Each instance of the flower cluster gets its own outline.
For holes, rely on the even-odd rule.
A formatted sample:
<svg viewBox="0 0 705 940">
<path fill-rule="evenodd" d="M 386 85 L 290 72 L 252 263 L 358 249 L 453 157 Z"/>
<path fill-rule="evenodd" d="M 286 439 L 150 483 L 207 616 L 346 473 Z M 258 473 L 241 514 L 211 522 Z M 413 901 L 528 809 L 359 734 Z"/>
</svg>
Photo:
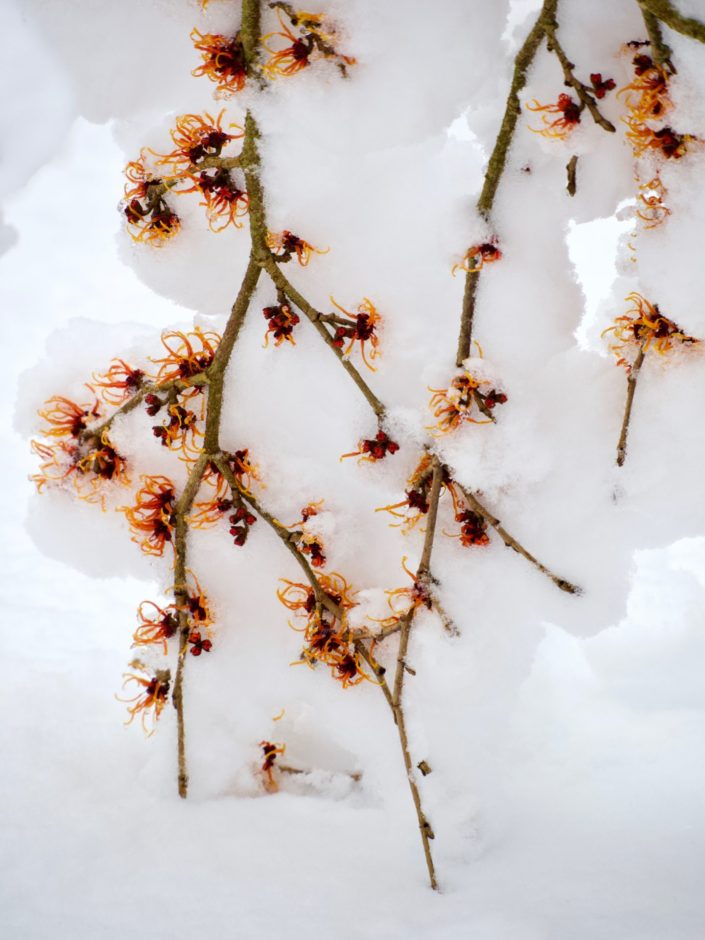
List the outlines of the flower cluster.
<svg viewBox="0 0 705 940">
<path fill-rule="evenodd" d="M 141 477 L 143 485 L 136 494 L 135 504 L 131 506 L 119 507 L 125 514 L 132 532 L 132 538 L 147 555 L 162 556 L 167 542 L 172 542 L 175 522 L 176 496 L 173 482 L 164 476 L 149 476 L 145 475 Z"/>
<path fill-rule="evenodd" d="M 175 149 L 168 154 L 157 154 L 159 166 L 167 169 L 166 176 L 170 179 L 188 178 L 195 181 L 198 173 L 198 165 L 205 160 L 220 157 L 226 145 L 233 140 L 243 138 L 244 129 L 235 123 L 228 124 L 228 131 L 224 130 L 222 124 L 224 109 L 215 117 L 206 112 L 203 116 L 191 113 L 177 117 L 175 129 L 169 130 Z"/>
<path fill-rule="evenodd" d="M 467 251 L 461 262 L 454 265 L 451 272 L 454 277 L 459 269 L 467 273 L 474 273 L 480 271 L 485 264 L 489 264 L 497 261 L 502 258 L 502 252 L 494 241 L 491 241 L 471 246 Z"/>
<path fill-rule="evenodd" d="M 128 163 L 125 172 L 129 182 L 126 187 L 124 210 L 130 232 L 136 240 L 159 244 L 176 233 L 179 227 L 177 217 L 164 202 L 163 195 L 168 190 L 177 195 L 198 192 L 202 197 L 211 230 L 218 233 L 231 224 L 238 228 L 242 227 L 241 218 L 248 213 L 249 196 L 234 179 L 232 170 L 238 161 L 237 157 L 222 158 L 223 148 L 231 141 L 243 136 L 243 129 L 234 123 L 229 125 L 231 133 L 222 126 L 223 110 L 215 118 L 209 114 L 186 114 L 177 118 L 175 128 L 170 131 L 175 148 L 168 155 L 144 150 L 139 160 Z M 155 158 L 158 175 L 151 173 L 145 165 L 147 151 Z"/>
<path fill-rule="evenodd" d="M 136 669 L 143 674 L 129 673 L 124 674 L 123 690 L 129 685 L 133 683 L 138 686 L 138 690 L 132 698 L 118 698 L 118 700 L 129 704 L 128 711 L 129 717 L 126 724 L 130 725 L 139 714 L 143 729 L 148 736 L 152 735 L 156 729 L 156 724 L 167 702 L 171 679 L 170 672 L 166 670 L 157 670 L 152 676 L 140 661 L 135 661 L 130 664 L 132 668 Z"/>
<path fill-rule="evenodd" d="M 420 578 L 406 566 L 406 555 L 402 560 L 402 566 L 406 574 L 410 577 L 412 584 L 408 586 L 386 591 L 388 605 L 391 611 L 391 616 L 381 619 L 369 618 L 385 628 L 393 627 L 410 614 L 412 610 L 423 608 L 431 610 L 433 606 L 433 601 L 427 578 Z"/>
<path fill-rule="evenodd" d="M 32 450 L 40 459 L 39 472 L 30 476 L 40 493 L 48 484 L 60 484 L 70 480 L 77 496 L 88 502 L 99 502 L 104 505 L 104 484 L 109 481 L 128 486 L 130 482 L 127 472 L 127 461 L 116 451 L 105 430 L 98 439 L 92 436 L 81 442 L 60 441 L 55 443 L 32 441 Z"/>
<path fill-rule="evenodd" d="M 635 157 L 650 153 L 670 159 L 679 159 L 687 152 L 689 143 L 696 139 L 690 135 L 681 134 L 668 125 L 653 127 L 655 123 L 661 123 L 673 107 L 668 88 L 668 71 L 662 66 L 656 65 L 650 56 L 640 52 L 633 59 L 634 76 L 632 81 L 617 93 L 625 102 L 629 114 L 624 119 L 627 126 L 626 136 L 632 145 Z"/>
<path fill-rule="evenodd" d="M 180 230 L 181 222 L 178 216 L 164 200 L 164 194 L 171 187 L 160 178 L 154 175 L 145 167 L 144 158 L 128 163 L 125 170 L 128 182 L 125 187 L 125 195 L 121 207 L 127 223 L 127 229 L 134 241 L 158 247 L 171 238 Z"/>
<path fill-rule="evenodd" d="M 294 328 L 300 321 L 300 317 L 293 310 L 290 304 L 284 300 L 279 304 L 263 308 L 263 314 L 267 322 L 264 346 L 268 346 L 270 334 L 274 337 L 275 346 L 279 346 L 285 341 L 296 344 L 293 334 Z"/>
<path fill-rule="evenodd" d="M 336 327 L 333 340 L 334 346 L 341 349 L 345 356 L 349 356 L 356 342 L 360 342 L 360 353 L 365 364 L 371 371 L 377 371 L 371 362 L 379 356 L 377 331 L 381 318 L 374 305 L 370 299 L 365 297 L 354 314 L 338 304 L 331 295 L 331 303 L 343 314 L 343 318 L 336 317 L 335 321 Z M 371 347 L 368 360 L 365 347 L 368 342 Z"/>
<path fill-rule="evenodd" d="M 649 229 L 656 228 L 664 222 L 671 211 L 665 203 L 666 189 L 658 174 L 646 182 L 640 184 L 637 196 L 638 203 L 637 208 L 637 217 L 645 224 L 645 228 Z"/>
<path fill-rule="evenodd" d="M 674 322 L 662 314 L 657 305 L 651 303 L 635 291 L 625 298 L 632 303 L 625 314 L 616 318 L 614 324 L 603 331 L 602 336 L 612 334 L 615 341 L 610 346 L 610 350 L 616 355 L 619 365 L 624 366 L 629 373 L 633 364 L 631 360 L 632 355 L 641 349 L 645 354 L 652 347 L 661 355 L 668 353 L 677 345 L 694 345 L 700 341 L 684 333 Z"/>
<path fill-rule="evenodd" d="M 338 53 L 334 47 L 336 39 L 334 28 L 325 21 L 323 15 L 300 11 L 295 11 L 290 4 L 281 2 L 269 4 L 276 8 L 281 30 L 265 34 L 261 40 L 270 57 L 263 66 L 264 73 L 271 79 L 281 76 L 291 76 L 309 66 L 316 58 L 335 61 L 342 74 L 346 73 L 347 67 L 355 64 L 356 59 Z M 275 49 L 267 42 L 275 38 L 287 44 Z M 287 16 L 289 23 L 284 22 L 282 13 Z"/>
<path fill-rule="evenodd" d="M 308 526 L 309 520 L 315 517 L 319 514 L 323 501 L 307 504 L 301 511 L 301 518 L 285 528 L 291 531 L 299 550 L 310 558 L 311 565 L 315 568 L 323 568 L 326 563 L 325 549 L 320 535 Z"/>
<path fill-rule="evenodd" d="M 416 527 L 429 510 L 430 493 L 433 474 L 431 454 L 425 453 L 407 482 L 404 500 L 375 510 L 384 511 L 402 521 L 391 525 L 402 527 L 405 533 Z M 445 485 L 447 482 L 447 472 L 444 468 L 442 480 Z"/>
<path fill-rule="evenodd" d="M 388 436 L 386 432 L 379 430 L 373 439 L 363 439 L 359 441 L 357 450 L 341 456 L 340 460 L 352 457 L 358 457 L 361 462 L 377 462 L 387 457 L 385 456 L 395 454 L 399 449 L 399 445 Z"/>
<path fill-rule="evenodd" d="M 239 489 L 233 491 L 217 465 L 210 463 L 206 468 L 201 483 L 213 491 L 209 498 L 195 502 L 194 507 L 195 511 L 188 521 L 196 528 L 207 528 L 218 523 L 229 511 L 230 534 L 238 546 L 244 545 L 250 528 L 256 521 L 255 516 L 246 509 L 241 494 L 250 495 L 252 482 L 259 480 L 258 467 L 249 460 L 249 450 L 243 449 L 224 456 L 232 473 L 239 485 Z"/>
<path fill-rule="evenodd" d="M 280 263 L 286 263 L 295 255 L 300 266 L 306 266 L 309 262 L 313 253 L 324 254 L 330 249 L 321 250 L 316 248 L 287 229 L 280 233 L 268 232 L 266 238 L 267 247 L 274 253 L 275 260 Z"/>
<path fill-rule="evenodd" d="M 243 46 L 239 33 L 232 37 L 228 37 L 218 34 L 203 34 L 195 27 L 190 35 L 196 50 L 201 53 L 202 64 L 191 72 L 196 77 L 206 76 L 216 84 L 216 97 L 221 98 L 230 97 L 244 88 L 247 76 L 247 64 Z"/>
<path fill-rule="evenodd" d="M 313 668 L 319 661 L 330 667 L 332 676 L 342 684 L 343 688 L 356 685 L 365 680 L 372 681 L 362 668 L 362 656 L 347 636 L 345 621 L 346 611 L 356 604 L 351 596 L 351 589 L 346 580 L 338 573 L 318 576 L 319 591 L 330 601 L 336 612 L 331 611 L 323 602 L 317 599 L 316 592 L 312 586 L 283 579 L 284 587 L 276 591 L 280 601 L 298 616 L 305 619 L 303 630 L 306 642 L 299 661 Z"/>
<path fill-rule="evenodd" d="M 475 377 L 469 371 L 464 371 L 453 378 L 448 389 L 430 389 L 433 394 L 429 404 L 438 422 L 428 428 L 438 434 L 444 434 L 455 430 L 464 423 L 485 424 L 495 422 L 492 412 L 496 406 L 504 404 L 508 399 L 505 393 L 496 389 L 491 381 Z"/>
<path fill-rule="evenodd" d="M 212 363 L 221 338 L 219 334 L 211 331 L 204 332 L 197 326 L 193 331 L 186 333 L 179 331 L 168 331 L 162 334 L 161 341 L 167 356 L 150 360 L 160 367 L 156 377 L 158 383 L 176 380 L 187 382 L 205 372 Z M 195 385 L 192 391 L 195 395 L 201 390 Z"/>
<path fill-rule="evenodd" d="M 583 106 L 572 98 L 569 94 L 561 93 L 555 103 L 543 104 L 534 99 L 526 105 L 527 109 L 533 112 L 540 112 L 543 126 L 539 128 L 529 128 L 533 132 L 550 139 L 565 139 L 577 124 L 580 123 Z"/>
<path fill-rule="evenodd" d="M 31 477 L 40 492 L 49 484 L 61 484 L 70 480 L 77 495 L 88 502 L 104 502 L 104 483 L 115 482 L 125 485 L 129 484 L 126 460 L 118 452 L 110 440 L 107 429 L 89 431 L 90 422 L 100 417 L 100 408 L 97 400 L 92 404 L 79 404 L 62 396 L 53 396 L 38 413 L 47 422 L 40 432 L 51 441 L 32 441 L 31 448 L 40 460 L 39 471 Z"/>
<path fill-rule="evenodd" d="M 469 508 L 454 482 L 449 480 L 446 485 L 451 495 L 453 504 L 455 521 L 460 525 L 459 533 L 443 533 L 459 539 L 462 546 L 467 547 L 483 547 L 489 544 L 490 540 L 487 530 L 488 526 L 487 522 L 481 514 Z"/>
<path fill-rule="evenodd" d="M 99 394 L 106 403 L 117 406 L 121 404 L 135 393 L 141 389 L 146 377 L 144 371 L 138 368 L 133 368 L 122 359 L 117 358 L 112 361 L 104 374 L 94 374 L 89 386 L 94 393 Z"/>
</svg>

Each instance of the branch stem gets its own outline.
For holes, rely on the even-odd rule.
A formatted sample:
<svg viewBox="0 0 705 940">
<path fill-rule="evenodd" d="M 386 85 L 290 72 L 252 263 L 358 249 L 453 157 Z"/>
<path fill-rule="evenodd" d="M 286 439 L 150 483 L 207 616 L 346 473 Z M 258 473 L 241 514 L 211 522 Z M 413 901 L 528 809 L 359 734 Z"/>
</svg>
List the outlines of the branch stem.
<svg viewBox="0 0 705 940">
<path fill-rule="evenodd" d="M 617 447 L 617 465 L 621 467 L 625 462 L 627 450 L 627 441 L 634 398 L 639 373 L 644 361 L 645 353 L 643 346 L 641 346 L 632 366 L 627 379 L 627 394 L 621 429 Z"/>
</svg>

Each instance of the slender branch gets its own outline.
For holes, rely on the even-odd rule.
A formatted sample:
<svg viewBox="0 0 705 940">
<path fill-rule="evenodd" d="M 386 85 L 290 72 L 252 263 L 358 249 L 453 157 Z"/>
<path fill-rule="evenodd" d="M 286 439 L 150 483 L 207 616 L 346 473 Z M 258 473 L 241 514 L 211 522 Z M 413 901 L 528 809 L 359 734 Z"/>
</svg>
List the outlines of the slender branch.
<svg viewBox="0 0 705 940">
<path fill-rule="evenodd" d="M 483 415 L 486 418 L 492 423 L 496 423 L 496 418 L 492 412 L 485 403 L 477 388 L 471 388 L 471 395 L 478 409 Z"/>
<path fill-rule="evenodd" d="M 651 14 L 671 29 L 705 44 L 705 23 L 697 19 L 685 16 L 678 11 L 670 0 L 637 0 L 643 10 Z"/>
<path fill-rule="evenodd" d="M 99 424 L 85 429 L 80 434 L 80 440 L 100 440 L 104 432 L 108 430 L 118 417 L 131 413 L 144 399 L 149 394 L 158 394 L 166 392 L 182 391 L 192 387 L 202 387 L 209 383 L 208 372 L 203 372 L 186 380 L 180 379 L 173 379 L 160 383 L 156 382 L 144 384 L 138 391 L 119 407 L 105 420 Z"/>
<path fill-rule="evenodd" d="M 283 273 L 270 253 L 262 261 L 263 266 L 271 278 L 276 288 L 284 293 L 295 306 L 299 308 L 310 321 L 319 334 L 360 390 L 380 422 L 385 418 L 385 407 L 369 387 L 353 364 L 345 357 L 339 347 L 334 345 L 333 338 L 325 326 L 325 315 L 316 310 L 296 289 Z"/>
<path fill-rule="evenodd" d="M 577 190 L 577 173 L 578 155 L 574 154 L 570 159 L 566 165 L 567 183 L 566 188 L 568 193 L 571 197 L 575 195 Z"/>
<path fill-rule="evenodd" d="M 231 357 L 234 345 L 242 327 L 262 270 L 251 253 L 239 292 L 231 310 L 231 314 L 212 363 L 208 371 L 210 385 L 209 389 L 204 442 L 205 453 L 215 453 L 219 448 L 219 434 L 225 373 Z"/>
<path fill-rule="evenodd" d="M 499 184 L 506 166 L 509 152 L 521 109 L 519 96 L 527 81 L 528 71 L 545 36 L 546 25 L 555 18 L 558 0 L 545 0 L 534 25 L 515 58 L 513 75 L 502 121 L 488 165 L 482 190 L 477 203 L 477 211 L 488 222 Z M 466 276 L 456 360 L 456 365 L 460 367 L 470 353 L 475 305 L 480 271 L 470 271 Z"/>
<path fill-rule="evenodd" d="M 580 595 L 583 591 L 577 586 L 555 574 L 527 550 L 512 536 L 504 529 L 500 522 L 477 498 L 473 493 L 459 483 L 458 486 L 469 505 L 471 509 L 481 515 L 485 520 L 497 533 L 507 547 L 511 548 L 528 561 L 551 580 L 559 589 L 567 593 Z"/>
<path fill-rule="evenodd" d="M 623 418 L 617 449 L 617 465 L 621 467 L 625 463 L 627 448 L 627 440 L 633 403 L 639 373 L 645 358 L 645 353 L 643 345 L 639 351 L 631 368 L 627 380 L 627 394 Z"/>
<path fill-rule="evenodd" d="M 224 454 L 220 453 L 212 458 L 230 486 L 238 492 L 243 500 L 264 520 L 285 545 L 302 569 L 315 594 L 316 601 L 327 609 L 338 619 L 342 619 L 343 611 L 326 592 L 322 590 L 317 578 L 306 557 L 298 548 L 295 536 L 262 506 L 260 502 L 242 485 L 230 467 Z"/>
<path fill-rule="evenodd" d="M 589 88 L 576 77 L 573 71 L 574 65 L 568 58 L 556 36 L 557 22 L 553 20 L 546 23 L 545 28 L 547 39 L 547 46 L 550 51 L 554 52 L 560 63 L 564 76 L 565 84 L 573 88 L 580 100 L 583 107 L 587 108 L 595 123 L 608 132 L 613 133 L 617 130 L 614 125 L 601 114 L 594 97 L 590 92 Z"/>
<path fill-rule="evenodd" d="M 185 749 L 185 731 L 183 697 L 184 673 L 190 628 L 190 623 L 188 613 L 187 554 L 188 518 L 208 461 L 206 455 L 202 453 L 193 465 L 185 487 L 175 507 L 174 538 L 175 559 L 174 568 L 174 595 L 178 611 L 179 635 L 179 648 L 175 681 L 172 698 L 177 715 L 177 738 L 178 790 L 180 798 L 186 798 L 188 791 L 188 776 Z"/>
<path fill-rule="evenodd" d="M 641 11 L 644 22 L 649 38 L 653 60 L 655 64 L 664 68 L 673 76 L 677 71 L 671 59 L 672 53 L 672 49 L 664 41 L 660 23 L 657 17 L 642 6 Z"/>
</svg>

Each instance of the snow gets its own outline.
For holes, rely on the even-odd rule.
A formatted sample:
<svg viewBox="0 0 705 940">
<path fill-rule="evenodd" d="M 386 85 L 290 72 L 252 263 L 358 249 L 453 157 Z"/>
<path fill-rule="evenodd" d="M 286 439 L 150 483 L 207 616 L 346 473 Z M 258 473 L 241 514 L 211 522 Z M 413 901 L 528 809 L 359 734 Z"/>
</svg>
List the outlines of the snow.
<svg viewBox="0 0 705 940">
<path fill-rule="evenodd" d="M 359 65 L 348 82 L 323 63 L 268 90 L 228 101 L 225 121 L 242 121 L 244 103 L 257 110 L 270 228 L 291 230 L 327 253 L 285 272 L 318 309 L 330 310 L 330 295 L 350 311 L 369 296 L 383 317 L 379 370 L 364 376 L 390 409 L 388 430 L 402 447 L 378 465 L 339 459 L 377 431 L 371 410 L 305 321 L 295 331 L 296 345 L 263 346 L 266 322 L 259 312 L 276 294 L 263 278 L 233 355 L 224 392 L 223 447 L 248 448 L 261 473 L 256 495 L 280 521 L 293 522 L 306 504 L 325 501 L 306 529 L 323 539 L 329 571 L 342 571 L 359 593 L 355 619 L 389 616 L 385 590 L 410 586 L 400 560 L 417 565 L 423 535 L 404 534 L 373 509 L 397 502 L 429 436 L 428 388 L 450 384 L 464 278 L 450 273 L 468 245 L 496 236 L 503 257 L 481 276 L 471 371 L 488 375 L 509 396 L 492 426 L 468 425 L 434 442 L 444 459 L 524 546 L 584 593 L 567 596 L 497 537 L 483 550 L 438 537 L 432 560 L 440 597 L 461 635 L 448 636 L 433 614 L 419 613 L 412 637 L 406 703 L 411 753 L 434 771 L 420 782 L 442 889 L 429 891 L 394 725 L 374 683 L 343 691 L 326 672 L 296 662 L 302 643 L 275 594 L 280 578 L 299 580 L 300 571 L 261 519 L 239 549 L 222 525 L 196 534 L 188 556 L 215 614 L 214 650 L 188 662 L 186 679 L 190 799 L 179 801 L 175 786 L 175 723 L 169 706 L 149 740 L 125 721 L 120 689 L 140 600 L 169 603 L 170 561 L 139 555 L 122 514 L 80 503 L 62 491 L 32 496 L 25 476 L 35 470 L 23 439 L 37 434 L 36 411 L 50 395 L 86 396 L 84 383 L 117 355 L 138 366 L 158 354 L 161 329 L 222 329 L 248 257 L 248 229 L 211 234 L 197 195 L 177 198 L 183 231 L 160 250 L 132 243 L 121 227 L 122 166 L 147 146 L 164 153 L 175 114 L 218 108 L 208 81 L 191 78 L 190 28 L 230 29 L 229 4 L 102 3 L 29 0 L 11 14 L 19 49 L 38 44 L 54 76 L 51 93 L 23 90 L 29 108 L 41 107 L 50 142 L 31 136 L 32 164 L 10 154 L 7 199 L 0 266 L 8 345 L 7 388 L 17 388 L 13 429 L 1 426 L 6 459 L 2 547 L 5 590 L 1 808 L 5 831 L 0 880 L 8 938 L 119 938 L 140 929 L 155 937 L 250 936 L 622 940 L 698 940 L 702 921 L 703 655 L 704 593 L 702 354 L 696 346 L 663 360 L 647 356 L 636 393 L 626 466 L 613 465 L 627 382 L 601 334 L 637 289 L 694 336 L 704 336 L 697 248 L 703 213 L 699 147 L 663 169 L 671 216 L 657 229 L 633 231 L 634 160 L 623 138 L 618 97 L 605 98 L 605 112 L 620 129 L 612 136 L 585 120 L 565 142 L 548 142 L 529 131 L 538 118 L 524 111 L 489 226 L 472 209 L 504 100 L 526 3 L 467 4 L 448 0 L 430 30 L 426 3 L 327 3 Z M 564 0 L 560 36 L 581 75 L 600 70 L 625 85 L 631 74 L 621 44 L 643 34 L 637 12 Z M 116 425 L 113 436 L 133 475 L 164 473 L 181 485 L 186 468 L 151 435 L 151 421 L 141 409 Z M 684 69 L 672 88 L 682 126 L 702 134 L 702 50 L 674 39 Z M 259 769 L 262 739 L 287 745 L 284 761 L 304 773 L 281 776 L 279 793 L 266 794 Z M 555 101 L 563 76 L 544 50 L 521 98 Z M 565 193 L 565 162 L 579 152 L 577 196 Z M 107 507 L 128 504 L 131 491 L 114 487 Z M 375 650 L 383 665 L 394 664 L 394 640 Z M 438 527 L 454 530 L 451 509 L 443 503 Z"/>
</svg>

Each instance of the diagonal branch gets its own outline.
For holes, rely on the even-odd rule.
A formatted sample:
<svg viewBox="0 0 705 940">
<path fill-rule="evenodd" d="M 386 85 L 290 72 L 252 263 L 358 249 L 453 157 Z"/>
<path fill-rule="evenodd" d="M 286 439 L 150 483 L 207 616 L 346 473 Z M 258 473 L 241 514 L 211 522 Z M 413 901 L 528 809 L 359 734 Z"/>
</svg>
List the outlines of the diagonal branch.
<svg viewBox="0 0 705 940">
<path fill-rule="evenodd" d="M 671 59 L 672 54 L 672 50 L 664 41 L 659 19 L 654 14 L 650 12 L 642 6 L 641 11 L 643 19 L 649 38 L 653 60 L 655 64 L 667 70 L 670 75 L 676 74 L 677 71 Z"/>
<path fill-rule="evenodd" d="M 310 321 L 326 344 L 333 352 L 341 364 L 368 402 L 380 422 L 385 418 L 385 407 L 369 387 L 353 364 L 345 357 L 340 348 L 334 345 L 333 338 L 324 325 L 328 318 L 311 306 L 308 302 L 291 283 L 281 270 L 270 253 L 261 263 L 271 278 L 276 288 L 288 297 L 290 301 L 298 307 Z"/>
<path fill-rule="evenodd" d="M 588 87 L 577 78 L 573 71 L 574 65 L 568 58 L 556 36 L 557 22 L 553 20 L 544 26 L 547 39 L 547 46 L 550 51 L 554 52 L 562 68 L 566 85 L 573 88 L 580 100 L 583 107 L 589 111 L 595 123 L 608 132 L 614 133 L 616 129 L 614 125 L 602 115 L 593 96 Z"/>
<path fill-rule="evenodd" d="M 671 29 L 705 44 L 705 23 L 697 19 L 683 15 L 678 11 L 670 0 L 637 0 L 642 10 L 653 15 Z"/>
<path fill-rule="evenodd" d="M 555 574 L 520 544 L 501 524 L 499 520 L 484 506 L 470 490 L 461 485 L 457 484 L 471 509 L 483 517 L 488 524 L 495 530 L 507 547 L 513 549 L 546 576 L 561 590 L 567 593 L 580 595 L 583 591 L 577 586 Z"/>
</svg>

